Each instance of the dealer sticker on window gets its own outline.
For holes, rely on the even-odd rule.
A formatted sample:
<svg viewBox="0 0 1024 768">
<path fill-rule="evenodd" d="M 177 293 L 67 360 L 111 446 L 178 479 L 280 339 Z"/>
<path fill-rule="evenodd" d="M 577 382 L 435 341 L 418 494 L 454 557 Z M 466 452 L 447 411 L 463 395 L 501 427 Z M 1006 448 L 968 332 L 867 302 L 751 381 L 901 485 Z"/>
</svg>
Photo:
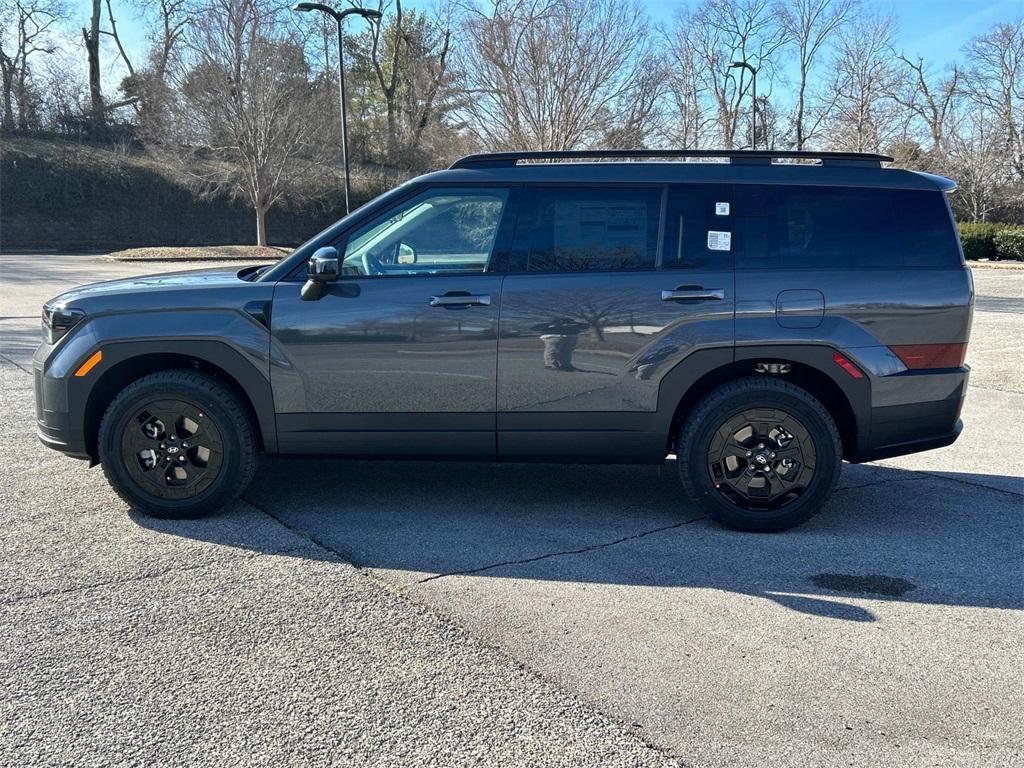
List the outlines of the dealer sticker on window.
<svg viewBox="0 0 1024 768">
<path fill-rule="evenodd" d="M 727 202 L 715 202 L 715 212 L 717 216 L 728 216 L 730 213 L 730 204 Z"/>
<path fill-rule="evenodd" d="M 719 231 L 708 231 L 707 236 L 707 249 L 715 251 L 731 251 L 731 232 Z"/>
</svg>

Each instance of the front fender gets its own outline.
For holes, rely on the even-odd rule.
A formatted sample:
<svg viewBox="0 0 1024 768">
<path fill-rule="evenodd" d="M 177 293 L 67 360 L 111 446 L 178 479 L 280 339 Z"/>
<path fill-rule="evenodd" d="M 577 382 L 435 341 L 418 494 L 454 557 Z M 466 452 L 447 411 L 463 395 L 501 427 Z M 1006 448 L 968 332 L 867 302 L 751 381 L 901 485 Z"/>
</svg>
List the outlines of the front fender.
<svg viewBox="0 0 1024 768">
<path fill-rule="evenodd" d="M 157 355 L 172 355 L 197 360 L 230 376 L 252 404 L 265 449 L 271 454 L 277 451 L 277 440 L 272 393 L 269 377 L 269 334 L 265 326 L 244 312 L 230 309 L 213 309 L 109 314 L 87 318 L 81 328 L 74 329 L 71 337 L 54 347 L 42 346 L 35 356 L 40 426 L 55 428 L 63 422 L 67 445 L 82 447 L 90 456 L 94 449 L 88 446 L 90 418 L 105 407 L 117 392 L 102 384 L 122 365 L 134 359 Z M 74 376 L 75 371 L 98 349 L 103 352 L 102 361 L 85 376 Z"/>
</svg>

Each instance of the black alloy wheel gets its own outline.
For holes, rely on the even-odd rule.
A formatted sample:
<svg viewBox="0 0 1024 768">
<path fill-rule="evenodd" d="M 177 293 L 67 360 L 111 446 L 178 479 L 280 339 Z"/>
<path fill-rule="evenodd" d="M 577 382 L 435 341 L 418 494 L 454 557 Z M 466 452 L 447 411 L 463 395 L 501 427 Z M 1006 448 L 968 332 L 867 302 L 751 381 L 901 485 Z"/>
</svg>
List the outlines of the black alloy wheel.
<svg viewBox="0 0 1024 768">
<path fill-rule="evenodd" d="M 234 387 L 216 376 L 196 370 L 172 369 L 149 374 L 129 384 L 114 398 L 101 419 L 97 443 L 100 462 L 111 486 L 134 509 L 160 518 L 193 518 L 213 513 L 239 496 L 254 476 L 257 462 L 257 443 L 251 409 Z"/>
<path fill-rule="evenodd" d="M 807 429 L 796 417 L 778 408 L 748 409 L 727 419 L 715 432 L 708 454 L 708 470 L 715 486 L 729 502 L 747 510 L 773 510 L 792 502 L 809 488 L 815 473 L 816 452 L 813 441 Z"/>
<path fill-rule="evenodd" d="M 167 399 L 145 403 L 124 425 L 122 441 L 122 459 L 128 472 L 140 488 L 162 499 L 181 499 L 201 493 L 215 481 L 223 465 L 223 444 L 220 429 L 199 404 L 176 399 Z"/>
<path fill-rule="evenodd" d="M 834 419 L 821 402 L 805 389 L 780 377 L 759 376 L 736 379 L 709 392 L 681 421 L 677 439 L 677 462 L 680 478 L 689 496 L 701 505 L 713 520 L 737 530 L 761 532 L 781 531 L 803 523 L 819 512 L 838 481 L 842 460 L 841 440 Z"/>
</svg>

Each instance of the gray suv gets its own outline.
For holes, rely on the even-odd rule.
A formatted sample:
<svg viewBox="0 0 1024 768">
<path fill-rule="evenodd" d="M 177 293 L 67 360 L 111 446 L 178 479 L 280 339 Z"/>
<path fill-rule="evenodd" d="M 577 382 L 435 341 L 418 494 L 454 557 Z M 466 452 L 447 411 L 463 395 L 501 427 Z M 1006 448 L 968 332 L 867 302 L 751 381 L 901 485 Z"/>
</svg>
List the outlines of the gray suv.
<svg viewBox="0 0 1024 768">
<path fill-rule="evenodd" d="M 956 185 L 941 176 L 882 167 L 883 156 L 846 153 L 603 151 L 479 154 L 395 188 L 327 229 L 274 266 L 178 273 L 95 284 L 63 293 L 43 307 L 44 341 L 33 358 L 39 436 L 49 447 L 102 466 L 111 485 L 134 508 L 160 517 L 191 517 L 215 511 L 237 497 L 254 477 L 259 454 L 377 458 L 661 464 L 673 453 L 686 493 L 721 524 L 749 531 L 778 531 L 805 521 L 819 511 L 837 482 L 842 461 L 861 462 L 945 446 L 957 439 L 969 369 L 963 364 L 972 320 L 973 289 L 946 196 Z"/>
</svg>

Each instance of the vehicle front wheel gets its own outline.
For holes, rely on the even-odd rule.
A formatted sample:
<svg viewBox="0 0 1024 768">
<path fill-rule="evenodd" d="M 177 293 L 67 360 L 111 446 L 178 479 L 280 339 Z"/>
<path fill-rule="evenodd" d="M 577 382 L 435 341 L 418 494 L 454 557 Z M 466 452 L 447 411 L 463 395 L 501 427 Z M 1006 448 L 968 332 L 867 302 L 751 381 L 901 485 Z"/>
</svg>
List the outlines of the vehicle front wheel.
<svg viewBox="0 0 1024 768">
<path fill-rule="evenodd" d="M 233 390 L 213 376 L 196 370 L 169 370 L 150 374 L 130 384 L 114 398 L 101 420 L 98 438 L 99 458 L 111 487 L 133 508 L 159 518 L 195 518 L 214 512 L 237 498 L 250 483 L 257 465 L 257 444 L 247 408 Z"/>
<path fill-rule="evenodd" d="M 682 422 L 677 443 L 678 470 L 688 494 L 703 507 L 711 518 L 730 528 L 755 532 L 781 531 L 803 523 L 819 511 L 838 482 L 842 458 L 840 439 L 834 420 L 820 402 L 807 391 L 784 380 L 766 377 L 749 377 L 730 382 L 709 393 Z"/>
</svg>

